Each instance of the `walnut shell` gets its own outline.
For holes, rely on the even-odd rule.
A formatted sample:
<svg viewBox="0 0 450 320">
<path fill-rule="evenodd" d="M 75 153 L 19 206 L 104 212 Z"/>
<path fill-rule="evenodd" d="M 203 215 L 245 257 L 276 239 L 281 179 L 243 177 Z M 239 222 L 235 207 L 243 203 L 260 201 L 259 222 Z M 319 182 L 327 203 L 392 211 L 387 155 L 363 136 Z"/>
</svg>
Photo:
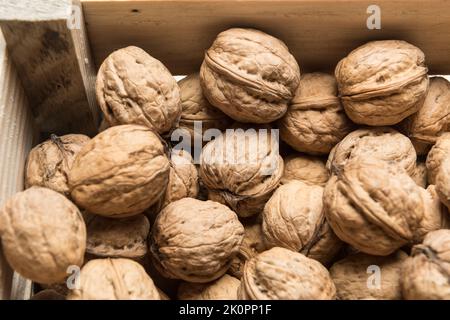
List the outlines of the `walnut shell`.
<svg viewBox="0 0 450 320">
<path fill-rule="evenodd" d="M 400 272 L 403 265 L 408 256 L 404 251 L 398 251 L 387 257 L 372 256 L 362 253 L 351 255 L 333 264 L 330 270 L 330 274 L 336 287 L 338 300 L 366 300 L 370 299 L 383 300 L 402 300 L 400 276 Z"/>
<path fill-rule="evenodd" d="M 230 265 L 232 259 L 237 253 L 243 238 L 244 230 L 235 213 L 222 204 L 211 201 L 202 201 L 191 198 L 186 198 L 173 202 L 163 209 L 158 215 L 152 229 L 151 242 L 150 248 L 155 265 L 162 274 L 171 278 L 181 279 L 190 282 L 202 283 L 209 282 L 218 278 L 224 274 Z"/>
<path fill-rule="evenodd" d="M 290 145 L 295 150 L 311 154 L 328 154 L 332 148 L 353 129 L 353 124 L 346 115 L 337 95 L 337 87 L 335 78 L 330 75 L 322 73 L 311 73 L 302 75 L 300 83 L 287 111 L 285 115 L 278 121 L 281 139 Z"/>
<path fill-rule="evenodd" d="M 201 156 L 200 177 L 208 189 L 208 199 L 229 205 L 240 217 L 245 217 L 260 213 L 265 203 L 279 184 L 284 168 L 282 159 L 278 151 L 278 142 L 275 135 L 269 130 L 265 131 L 250 129 L 245 131 L 242 129 L 230 130 L 210 142 L 203 148 Z"/>
<path fill-rule="evenodd" d="M 98 216 L 94 216 L 87 224 L 87 237 L 86 252 L 98 258 L 106 257 L 117 258 L 126 258 L 138 260 L 144 257 L 147 253 L 147 239 L 150 229 L 150 224 L 148 220 L 144 215 L 141 214 L 133 217 L 121 219 L 114 219 Z"/>
<path fill-rule="evenodd" d="M 437 173 L 435 179 L 435 189 L 438 196 L 443 203 L 449 208 L 450 208 L 450 158 L 445 158 L 438 168 Z"/>
<path fill-rule="evenodd" d="M 69 175 L 69 182 L 71 189 L 71 196 L 78 205 L 92 213 L 116 218 L 139 214 L 156 202 L 162 196 L 169 178 L 169 162 L 163 145 L 157 135 L 144 126 L 134 125 L 113 126 L 99 134 L 83 147 L 76 157 Z"/>
<path fill-rule="evenodd" d="M 299 253 L 287 249 L 275 247 L 260 254 L 246 263 L 238 294 L 238 298 L 242 299 L 259 300 L 324 300 L 335 299 L 336 290 L 327 269 L 315 260 L 310 259 Z"/>
<path fill-rule="evenodd" d="M 282 41 L 263 32 L 253 29 L 233 28 L 220 33 L 206 53 L 200 71 L 201 86 L 206 97 L 212 105 L 218 108 L 235 120 L 242 122 L 263 123 L 269 123 L 282 117 L 287 110 L 287 106 L 299 84 L 300 78 L 300 69 L 295 59 L 289 52 L 287 47 Z"/>
<path fill-rule="evenodd" d="M 89 137 L 81 134 L 70 134 L 59 137 L 53 134 L 50 139 L 38 145 L 31 150 L 28 156 L 25 171 L 25 188 L 29 188 L 33 186 L 37 186 L 49 188 L 66 196 L 70 195 L 67 177 L 75 157 L 81 149 L 90 139 Z"/>
<path fill-rule="evenodd" d="M 450 230 L 443 229 L 431 232 L 426 236 L 422 244 L 419 244 L 413 247 L 411 255 L 404 264 L 401 277 L 402 281 L 402 290 L 404 298 L 410 300 L 422 300 L 426 299 L 435 300 L 450 300 L 450 284 L 449 280 L 450 268 Z"/>
<path fill-rule="evenodd" d="M 332 260 L 341 248 L 342 243 L 328 226 L 323 225 L 328 224 L 325 220 L 322 201 L 323 193 L 323 188 L 319 186 L 310 186 L 300 181 L 291 181 L 290 183 L 280 186 L 274 193 L 266 204 L 262 215 L 263 219 L 262 227 L 263 231 L 263 237 L 268 248 L 277 247 L 281 247 L 300 252 L 306 256 L 312 258 L 310 254 L 317 260 L 324 264 Z"/>
<path fill-rule="evenodd" d="M 371 159 L 369 158 L 379 159 L 391 164 L 398 164 L 402 167 L 412 176 L 415 172 L 417 155 L 411 142 L 408 138 L 392 128 L 386 127 L 378 127 L 376 128 L 365 128 L 356 130 L 347 135 L 343 140 L 336 145 L 330 153 L 326 164 L 331 173 L 338 174 L 346 163 L 354 158 Z"/>
<path fill-rule="evenodd" d="M 96 82 L 96 92 L 97 100 L 107 122 L 112 125 L 129 124 L 138 124 L 143 125 L 161 134 L 167 132 L 176 125 L 181 113 L 181 104 L 179 87 L 167 68 L 158 60 L 154 58 L 138 47 L 130 46 L 115 51 L 107 57 L 100 67 Z"/>
<path fill-rule="evenodd" d="M 325 162 L 322 158 L 307 155 L 299 154 L 288 155 L 284 160 L 284 170 L 283 175 L 280 182 L 284 184 L 288 183 L 293 180 L 299 180 L 309 185 L 315 185 L 324 186 L 329 178 L 329 172 L 326 167 Z"/>
<path fill-rule="evenodd" d="M 7 201 L 0 213 L 0 233 L 5 257 L 13 269 L 23 276 L 36 282 L 49 284 L 63 281 L 68 276 L 66 272 L 68 267 L 73 265 L 82 266 L 86 239 L 86 230 L 82 216 L 77 207 L 64 196 L 50 189 L 38 187 L 32 187 L 22 192 L 19 192 Z"/>
<path fill-rule="evenodd" d="M 152 280 L 146 273 L 143 267 L 135 261 L 127 259 L 108 259 L 96 259 L 90 261 L 84 265 L 80 273 L 80 287 L 71 291 L 67 298 L 69 300 L 160 300 L 160 295 Z"/>
<path fill-rule="evenodd" d="M 443 161 L 450 156 L 450 133 L 443 133 L 437 140 L 436 142 L 429 152 L 426 160 L 427 174 L 428 184 L 436 184 L 436 176 Z"/>
<path fill-rule="evenodd" d="M 424 53 L 416 47 L 404 41 L 391 40 L 372 41 L 354 50 L 346 57 L 339 62 L 335 71 L 340 96 L 346 112 L 350 119 L 359 124 L 378 126 L 396 124 L 417 111 L 422 105 L 428 89 L 428 79 Z"/>
<path fill-rule="evenodd" d="M 210 283 L 201 284 L 197 283 L 192 283 L 184 282 L 180 284 L 178 291 L 178 299 L 181 300 L 237 300 L 237 292 L 240 285 L 240 281 L 232 276 L 225 274 L 220 278 Z"/>
</svg>

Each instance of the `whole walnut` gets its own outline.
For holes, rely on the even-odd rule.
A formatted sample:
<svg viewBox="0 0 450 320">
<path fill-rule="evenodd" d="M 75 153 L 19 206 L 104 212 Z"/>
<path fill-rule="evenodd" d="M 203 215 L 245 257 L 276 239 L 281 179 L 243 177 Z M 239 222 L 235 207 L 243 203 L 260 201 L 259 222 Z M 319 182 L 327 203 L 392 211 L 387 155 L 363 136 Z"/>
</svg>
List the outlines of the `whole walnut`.
<svg viewBox="0 0 450 320">
<path fill-rule="evenodd" d="M 191 198 L 185 198 L 171 203 L 162 210 L 158 215 L 152 229 L 150 248 L 155 265 L 162 274 L 170 278 L 182 279 L 189 282 L 204 283 L 217 279 L 227 271 L 233 258 L 237 253 L 244 236 L 244 229 L 234 212 L 224 205 L 211 201 L 203 201 Z"/>
<path fill-rule="evenodd" d="M 282 41 L 263 32 L 253 29 L 233 28 L 220 33 L 206 53 L 200 71 L 200 79 L 204 94 L 211 104 L 221 110 L 233 119 L 241 122 L 262 123 L 269 123 L 282 117 L 286 111 L 289 102 L 293 97 L 300 80 L 300 69 L 295 59 L 289 52 L 287 47 Z"/>
<path fill-rule="evenodd" d="M 86 223 L 87 227 L 87 236 L 86 253 L 98 258 L 106 257 L 119 258 L 127 258 L 135 260 L 141 260 L 147 253 L 147 240 L 150 229 L 150 224 L 148 220 L 144 215 L 140 214 L 132 217 L 120 219 L 113 219 L 100 216 L 94 216 L 90 221 Z"/>
<path fill-rule="evenodd" d="M 317 157 L 308 155 L 298 154 L 293 154 L 284 158 L 284 171 L 280 183 L 285 184 L 293 180 L 299 180 L 309 185 L 315 185 L 324 186 L 329 178 L 329 172 L 326 167 L 325 162 L 322 158 Z"/>
<path fill-rule="evenodd" d="M 427 174 L 428 184 L 436 184 L 436 176 L 442 163 L 446 158 L 450 157 L 450 133 L 443 133 L 437 140 L 436 142 L 429 152 L 427 156 L 426 162 Z"/>
<path fill-rule="evenodd" d="M 277 136 L 272 134 L 272 130 L 254 129 L 237 129 L 228 131 L 209 143 L 202 149 L 201 162 L 199 174 L 208 191 L 209 199 L 228 205 L 241 217 L 245 217 L 260 213 L 265 203 L 279 184 L 284 169 L 283 160 L 279 154 Z"/>
<path fill-rule="evenodd" d="M 72 290 L 67 297 L 68 300 L 160 300 L 160 295 L 157 288 L 150 277 L 146 273 L 143 267 L 138 263 L 132 260 L 123 258 L 113 259 L 108 258 L 106 259 L 98 259 L 92 260 L 85 264 L 82 269 L 79 276 L 80 282 L 79 288 Z"/>
<path fill-rule="evenodd" d="M 179 123 L 179 128 L 187 130 L 191 138 L 191 143 L 197 141 L 201 144 L 203 144 L 203 135 L 206 130 L 211 129 L 216 129 L 223 131 L 231 125 L 232 120 L 225 114 L 218 109 L 212 106 L 204 96 L 202 90 L 200 83 L 200 77 L 198 73 L 196 73 L 188 76 L 178 82 L 179 88 L 180 86 L 182 111 Z M 201 124 L 201 129 L 197 133 L 195 125 L 197 121 L 197 125 Z"/>
<path fill-rule="evenodd" d="M 277 247 L 281 247 L 300 252 L 306 256 L 317 260 L 323 264 L 328 264 L 340 250 L 342 243 L 340 240 L 329 227 L 323 212 L 323 188 L 319 186 L 311 186 L 299 181 L 294 180 L 279 187 L 266 204 L 262 215 L 263 219 L 262 227 L 263 231 L 263 237 L 268 248 Z"/>
<path fill-rule="evenodd" d="M 139 125 L 121 125 L 109 128 L 96 136 L 88 143 L 84 147 L 78 154 L 69 173 L 69 184 L 71 188 L 71 195 L 76 204 L 92 213 L 115 218 L 139 214 L 159 200 L 164 192 L 169 178 L 170 165 L 163 145 L 157 135 L 147 128 Z"/>
<path fill-rule="evenodd" d="M 392 128 L 386 127 L 379 127 L 375 128 L 364 128 L 356 130 L 347 135 L 344 139 L 335 146 L 328 156 L 327 167 L 331 173 L 336 174 L 340 172 L 345 164 L 352 159 L 356 158 L 369 159 L 379 159 L 391 164 L 398 164 L 406 170 L 411 176 L 415 174 L 417 156 L 411 141 L 405 136 Z"/>
<path fill-rule="evenodd" d="M 325 267 L 315 260 L 308 258 L 301 254 L 287 249 L 275 247 L 260 254 L 248 261 L 245 265 L 244 272 L 238 292 L 238 298 L 248 300 L 324 300 L 335 299 L 336 290 L 329 273 Z"/>
<path fill-rule="evenodd" d="M 402 282 L 402 290 L 404 298 L 410 300 L 450 300 L 450 284 L 449 280 L 450 268 L 450 230 L 446 229 L 431 232 L 426 236 L 422 244 L 418 244 L 412 248 L 411 256 L 406 261 L 403 267 L 401 276 Z"/>
<path fill-rule="evenodd" d="M 220 278 L 212 282 L 203 284 L 198 283 L 194 283 L 184 282 L 179 286 L 178 291 L 178 299 L 181 300 L 237 300 L 237 292 L 240 285 L 240 281 L 232 276 L 225 274 Z"/>
<path fill-rule="evenodd" d="M 404 245 L 421 241 L 425 233 L 435 226 L 434 221 L 441 221 L 442 213 L 436 202 L 428 191 L 418 186 L 402 167 L 388 164 L 384 161 L 372 159 L 354 159 L 348 162 L 337 176 L 333 176 L 326 185 L 324 193 L 324 205 L 326 217 L 333 230 L 340 239 L 366 254 L 387 256 Z"/>
<path fill-rule="evenodd" d="M 428 186 L 427 177 L 427 171 L 426 166 L 424 161 L 417 161 L 415 170 L 411 176 L 416 183 L 418 185 L 422 187 L 422 188 L 426 188 Z"/>
<path fill-rule="evenodd" d="M 281 139 L 290 145 L 295 150 L 311 154 L 328 154 L 332 148 L 353 129 L 353 124 L 347 117 L 337 95 L 337 87 L 335 78 L 330 75 L 322 73 L 309 73 L 302 76 L 296 92 L 285 115 L 278 122 Z"/>
<path fill-rule="evenodd" d="M 180 91 L 175 79 L 161 62 L 147 54 L 144 50 L 134 46 L 130 46 L 115 51 L 107 57 L 100 67 L 96 82 L 96 92 L 97 100 L 106 120 L 110 125 L 131 124 L 138 124 L 143 125 L 161 134 L 169 131 L 176 126 L 181 113 Z"/>
<path fill-rule="evenodd" d="M 0 213 L 0 234 L 2 242 L 3 252 L 10 266 L 21 275 L 33 281 L 46 284 L 50 284 L 63 281 L 68 274 L 66 272 L 68 267 L 73 265 L 82 266 L 86 242 L 86 228 L 82 217 L 77 207 L 64 196 L 50 189 L 39 187 L 32 187 L 16 194 L 6 202 Z"/>
<path fill-rule="evenodd" d="M 422 105 L 428 89 L 428 79 L 424 53 L 418 48 L 404 41 L 392 40 L 372 41 L 354 50 L 346 57 L 339 62 L 335 70 L 335 74 L 342 103 L 349 118 L 357 123 L 375 126 L 392 125 L 398 123 L 418 110 Z"/>
<path fill-rule="evenodd" d="M 25 171 L 25 189 L 33 186 L 37 186 L 49 188 L 66 196 L 70 195 L 67 177 L 75 157 L 81 149 L 90 139 L 89 137 L 81 134 L 69 134 L 59 137 L 52 134 L 50 139 L 38 145 L 31 150 L 28 156 Z"/>
<path fill-rule="evenodd" d="M 398 251 L 387 257 L 373 256 L 362 253 L 351 255 L 333 264 L 330 270 L 331 277 L 336 287 L 338 300 L 366 300 L 370 299 L 383 300 L 402 300 L 400 277 L 400 272 L 403 265 L 408 256 L 404 251 Z"/>
<path fill-rule="evenodd" d="M 443 203 L 450 209 L 450 158 L 445 158 L 442 162 L 438 168 L 437 173 L 435 177 L 435 189 L 438 196 Z"/>
</svg>

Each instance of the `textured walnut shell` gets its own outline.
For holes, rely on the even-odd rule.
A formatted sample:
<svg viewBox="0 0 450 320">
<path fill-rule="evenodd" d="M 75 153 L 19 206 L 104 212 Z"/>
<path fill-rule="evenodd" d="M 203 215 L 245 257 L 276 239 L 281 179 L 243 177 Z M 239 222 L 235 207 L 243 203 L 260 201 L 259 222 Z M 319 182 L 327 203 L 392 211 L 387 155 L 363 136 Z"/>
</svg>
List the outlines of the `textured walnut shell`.
<svg viewBox="0 0 450 320">
<path fill-rule="evenodd" d="M 337 85 L 334 77 L 330 75 L 322 73 L 310 73 L 302 75 L 300 83 L 287 111 L 283 118 L 278 122 L 281 139 L 287 143 L 296 150 L 311 154 L 328 154 L 332 148 L 353 129 L 353 124 L 347 117 L 337 95 Z"/>
<path fill-rule="evenodd" d="M 90 139 L 88 136 L 77 134 L 69 134 L 59 137 L 53 134 L 50 139 L 38 145 L 31 150 L 28 156 L 25 171 L 25 189 L 33 186 L 37 186 L 49 188 L 66 196 L 70 195 L 67 176 L 76 155 L 81 149 Z"/>
<path fill-rule="evenodd" d="M 162 196 L 169 178 L 169 162 L 163 145 L 156 134 L 144 126 L 134 125 L 113 126 L 99 134 L 83 147 L 76 157 L 69 175 L 69 182 L 71 189 L 71 196 L 78 205 L 92 213 L 112 217 L 124 217 L 139 214 L 157 201 Z"/>
<path fill-rule="evenodd" d="M 388 255 L 404 245 L 415 242 L 420 241 L 423 236 L 424 230 L 428 230 L 430 221 L 441 215 L 430 195 L 426 190 L 418 186 L 400 166 L 390 165 L 383 161 L 378 160 L 354 161 L 359 159 L 355 159 L 346 164 L 340 173 L 330 179 L 325 188 L 324 195 L 324 204 L 326 217 L 332 228 L 338 237 L 364 253 L 375 255 Z"/>
<path fill-rule="evenodd" d="M 426 167 L 425 162 L 421 161 L 418 161 L 416 164 L 415 170 L 411 176 L 416 183 L 418 185 L 422 187 L 422 188 L 426 188 L 428 186 L 427 177 L 427 171 Z"/>
<path fill-rule="evenodd" d="M 191 198 L 185 198 L 171 203 L 159 213 L 153 226 L 152 231 L 150 248 L 155 265 L 162 274 L 171 278 L 181 279 L 190 282 L 202 283 L 209 282 L 218 278 L 224 274 L 228 268 L 232 259 L 237 253 L 243 238 L 244 230 L 235 213 L 222 204 L 211 201 L 202 201 Z"/>
<path fill-rule="evenodd" d="M 335 299 L 336 290 L 327 269 L 315 260 L 310 259 L 299 253 L 287 249 L 275 247 L 260 254 L 246 263 L 238 294 L 238 299 L 263 300 L 324 300 Z"/>
<path fill-rule="evenodd" d="M 450 284 L 449 280 L 450 274 L 450 230 L 443 229 L 431 232 L 426 236 L 422 244 L 419 244 L 413 247 L 411 255 L 404 264 L 402 272 L 402 290 L 404 298 L 410 300 L 422 300 L 426 299 L 433 300 L 450 300 Z"/>
<path fill-rule="evenodd" d="M 345 300 L 402 300 L 400 276 L 400 272 L 403 265 L 408 256 L 402 251 L 398 251 L 387 257 L 373 256 L 361 253 L 349 256 L 333 264 L 330 270 L 330 274 L 336 287 L 338 299 Z"/>
<path fill-rule="evenodd" d="M 161 62 L 147 54 L 144 50 L 134 46 L 130 46 L 114 52 L 107 57 L 100 67 L 96 82 L 96 92 L 97 100 L 107 122 L 112 125 L 129 124 L 138 124 L 143 125 L 161 134 L 167 132 L 177 124 L 181 111 L 180 91 L 175 79 Z"/>
<path fill-rule="evenodd" d="M 332 260 L 341 247 L 342 243 L 328 226 L 323 226 L 327 224 L 323 211 L 323 188 L 319 186 L 310 186 L 300 181 L 291 181 L 290 183 L 280 186 L 274 193 L 266 204 L 262 215 L 263 219 L 262 227 L 264 240 L 268 248 L 277 247 L 281 247 L 296 251 L 303 253 L 306 257 L 314 258 L 324 264 Z"/>
<path fill-rule="evenodd" d="M 50 189 L 38 187 L 32 187 L 15 195 L 7 201 L 0 213 L 0 233 L 4 254 L 11 267 L 21 275 L 36 282 L 49 284 L 63 281 L 67 275 L 67 268 L 72 265 L 82 266 L 86 239 L 86 230 L 82 216 L 77 207 L 64 196 Z"/>
<path fill-rule="evenodd" d="M 151 279 L 146 273 L 143 267 L 135 261 L 127 259 L 111 259 L 98 259 L 92 260 L 83 266 L 80 275 L 80 287 L 71 291 L 67 298 L 69 300 L 160 300 L 160 296 L 158 290 Z"/>
<path fill-rule="evenodd" d="M 404 41 L 392 40 L 385 41 L 372 41 L 354 50 L 346 57 L 339 62 L 335 71 L 340 96 L 346 112 L 350 119 L 359 124 L 373 125 L 378 126 L 396 124 L 417 111 L 422 105 L 428 89 L 428 79 L 424 53 L 416 47 Z"/>
<path fill-rule="evenodd" d="M 428 184 L 436 184 L 436 176 L 443 161 L 450 156 L 450 133 L 444 133 L 439 137 L 434 145 L 429 152 L 426 160 L 427 174 Z"/>
<path fill-rule="evenodd" d="M 265 203 L 279 184 L 284 168 L 282 159 L 278 151 L 278 142 L 268 129 L 266 136 L 263 131 L 236 129 L 223 134 L 207 144 L 202 151 L 201 157 L 200 176 L 208 191 L 209 199 L 228 205 L 241 217 L 250 216 L 261 212 Z"/>
<path fill-rule="evenodd" d="M 438 196 L 443 203 L 450 209 L 450 158 L 445 158 L 438 168 L 437 173 L 435 179 L 435 189 Z"/>
<path fill-rule="evenodd" d="M 263 123 L 269 123 L 283 116 L 287 109 L 287 105 L 294 95 L 300 80 L 300 69 L 295 59 L 289 52 L 285 44 L 280 40 L 260 31 L 252 29 L 232 28 L 219 34 L 211 46 L 206 52 L 200 71 L 201 84 L 205 95 L 212 105 L 218 108 L 235 120 L 242 122 Z"/>
<path fill-rule="evenodd" d="M 398 164 L 406 170 L 412 176 L 415 172 L 417 155 L 411 142 L 407 137 L 392 128 L 384 127 L 377 128 L 365 128 L 356 130 L 347 135 L 344 139 L 335 146 L 328 156 L 327 167 L 331 173 L 336 174 L 340 172 L 345 164 L 353 158 L 372 159 L 379 159 L 391 164 Z"/>
<path fill-rule="evenodd" d="M 284 171 L 280 183 L 285 184 L 293 180 L 299 180 L 309 185 L 315 185 L 324 186 L 329 178 L 329 172 L 326 167 L 325 162 L 322 158 L 307 155 L 299 154 L 288 155 L 284 160 Z"/>
<path fill-rule="evenodd" d="M 240 281 L 232 276 L 225 274 L 220 278 L 210 283 L 201 284 L 197 283 L 192 283 L 184 282 L 179 286 L 178 293 L 178 299 L 181 300 L 237 300 L 237 292 L 240 285 Z"/>
<path fill-rule="evenodd" d="M 86 252 L 91 255 L 98 257 L 126 258 L 138 260 L 144 257 L 147 253 L 147 239 L 150 229 L 150 225 L 148 219 L 141 214 L 133 217 L 121 219 L 112 219 L 99 216 L 94 216 L 87 224 L 87 237 Z"/>
</svg>

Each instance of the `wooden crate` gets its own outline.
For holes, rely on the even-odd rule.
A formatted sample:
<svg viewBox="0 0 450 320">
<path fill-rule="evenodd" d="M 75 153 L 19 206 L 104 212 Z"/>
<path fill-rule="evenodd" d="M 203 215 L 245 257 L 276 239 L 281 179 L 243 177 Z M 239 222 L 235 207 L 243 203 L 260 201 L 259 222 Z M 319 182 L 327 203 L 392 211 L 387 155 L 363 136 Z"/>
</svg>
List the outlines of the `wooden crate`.
<svg viewBox="0 0 450 320">
<path fill-rule="evenodd" d="M 365 1 L 359 0 L 185 0 L 168 1 L 154 0 L 84 0 L 81 6 L 78 0 L 0 0 L 0 23 L 5 39 L 0 36 L 0 155 L 0 205 L 15 192 L 23 188 L 23 168 L 27 153 L 33 145 L 51 133 L 83 132 L 94 136 L 99 120 L 99 113 L 93 94 L 93 84 L 96 69 L 105 57 L 114 50 L 129 45 L 138 45 L 161 61 L 175 74 L 182 75 L 198 70 L 205 51 L 219 32 L 233 26 L 254 27 L 267 32 L 284 40 L 304 71 L 332 71 L 339 60 L 354 48 L 369 40 L 382 39 L 403 39 L 417 45 L 425 52 L 431 74 L 450 74 L 450 1 L 440 0 L 392 0 Z M 26 299 L 31 291 L 30 282 L 11 272 L 0 252 L 0 298 Z M 369 30 L 366 25 L 368 7 L 375 3 L 381 8 L 381 29 Z M 77 12 L 78 7 L 84 16 L 84 21 L 73 21 L 71 11 Z"/>
</svg>

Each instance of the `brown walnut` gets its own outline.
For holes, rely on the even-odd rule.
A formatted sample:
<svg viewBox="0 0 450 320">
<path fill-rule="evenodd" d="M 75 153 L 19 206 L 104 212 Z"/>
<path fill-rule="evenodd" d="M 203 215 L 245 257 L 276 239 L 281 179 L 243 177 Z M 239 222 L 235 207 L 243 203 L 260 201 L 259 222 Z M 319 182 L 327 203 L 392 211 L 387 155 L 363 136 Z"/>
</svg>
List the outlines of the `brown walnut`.
<svg viewBox="0 0 450 320">
<path fill-rule="evenodd" d="M 450 157 L 450 133 L 443 133 L 436 141 L 436 142 L 429 152 L 426 160 L 427 174 L 428 184 L 436 184 L 436 176 L 438 171 L 441 166 L 443 161 L 449 157 Z"/>
<path fill-rule="evenodd" d="M 210 283 L 201 284 L 197 283 L 193 283 L 185 282 L 181 283 L 178 289 L 178 299 L 181 300 L 237 300 L 237 292 L 240 285 L 240 281 L 232 276 L 225 274 L 220 278 Z"/>
<path fill-rule="evenodd" d="M 329 178 L 329 172 L 326 167 L 325 162 L 322 158 L 307 155 L 299 154 L 293 154 L 284 158 L 284 170 L 283 175 L 281 179 L 281 183 L 285 184 L 293 180 L 299 180 L 309 185 L 315 185 L 324 186 Z"/>
</svg>

